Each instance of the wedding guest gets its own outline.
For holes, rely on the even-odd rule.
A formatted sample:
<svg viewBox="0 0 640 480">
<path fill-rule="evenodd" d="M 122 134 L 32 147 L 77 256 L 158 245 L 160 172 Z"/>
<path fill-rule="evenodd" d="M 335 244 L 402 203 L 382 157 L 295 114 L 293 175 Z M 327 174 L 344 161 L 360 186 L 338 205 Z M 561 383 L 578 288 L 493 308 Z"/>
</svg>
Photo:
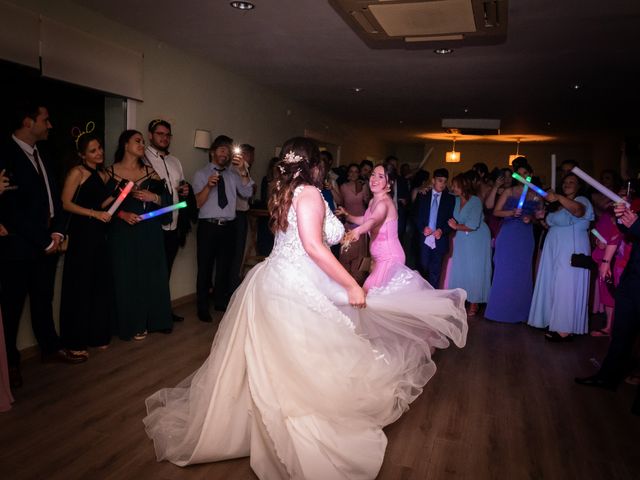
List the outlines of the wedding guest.
<svg viewBox="0 0 640 480">
<path fill-rule="evenodd" d="M 476 195 L 484 202 L 486 199 L 493 186 L 489 172 L 488 166 L 482 162 L 477 162 L 472 166 L 472 170 L 475 171 L 478 177 L 477 183 L 475 186 Z"/>
<path fill-rule="evenodd" d="M 171 197 L 162 180 L 154 169 L 144 163 L 145 145 L 143 134 L 135 130 L 126 130 L 119 137 L 114 163 L 108 171 L 110 175 L 109 188 L 117 194 L 117 187 L 122 181 L 136 183 L 133 191 L 128 195 L 115 213 L 108 232 L 108 247 L 113 274 L 115 298 L 116 332 L 122 340 L 144 340 L 149 332 L 171 333 L 173 322 L 171 311 L 168 273 L 163 242 L 162 222 L 171 222 L 171 214 L 142 221 L 140 215 L 156 210 L 171 203 Z"/>
<path fill-rule="evenodd" d="M 518 205 L 525 186 L 519 183 L 504 190 L 497 202 L 492 214 L 503 220 L 495 245 L 494 266 L 494 275 L 488 302 L 484 317 L 491 320 L 507 323 L 527 322 L 533 292 L 532 263 L 534 248 L 534 240 L 532 223 L 535 213 L 542 205 L 539 197 L 528 189 L 522 206 Z M 515 167 L 518 174 L 525 178 L 530 177 L 534 171 L 525 161 Z"/>
<path fill-rule="evenodd" d="M 62 193 L 62 206 L 68 213 L 69 246 L 66 252 L 63 274 L 60 313 L 60 332 L 63 346 L 76 355 L 89 356 L 88 347 L 108 348 L 111 337 L 111 312 L 112 298 L 111 271 L 107 251 L 107 224 L 111 219 L 111 215 L 103 209 L 111 193 L 107 187 L 108 176 L 104 169 L 104 152 L 100 140 L 91 134 L 85 133 L 76 139 L 77 150 L 81 163 L 71 169 L 67 175 Z"/>
<path fill-rule="evenodd" d="M 210 163 L 194 174 L 193 186 L 199 211 L 199 217 L 197 237 L 197 302 L 198 318 L 204 322 L 213 322 L 209 310 L 209 293 L 214 265 L 216 270 L 214 293 L 214 308 L 219 311 L 225 311 L 231 295 L 230 266 L 234 250 L 234 233 L 233 224 L 236 214 L 236 204 L 238 195 L 249 198 L 253 192 L 253 182 L 239 154 L 235 154 L 231 168 L 231 153 L 230 148 L 233 140 L 226 135 L 216 137 L 209 150 Z"/>
<path fill-rule="evenodd" d="M 572 254 L 590 255 L 589 226 L 594 217 L 591 204 L 586 197 L 580 194 L 581 182 L 575 174 L 569 173 L 562 180 L 562 194 L 549 191 L 545 200 L 552 203 L 557 202 L 556 208 L 548 214 L 545 220 L 548 229 L 537 274 L 529 317 L 528 324 L 538 328 L 548 328 L 545 338 L 551 341 L 571 341 L 573 334 L 583 334 L 588 332 L 588 316 L 589 270 L 571 265 Z"/>
<path fill-rule="evenodd" d="M 268 217 L 260 216 L 257 221 L 257 238 L 256 247 L 258 255 L 267 257 L 273 248 L 274 240 L 274 236 L 268 224 Z M 275 181 L 278 157 L 272 157 L 268 163 L 266 175 L 261 179 L 260 200 L 257 208 L 266 210 L 270 193 L 274 186 Z"/>
<path fill-rule="evenodd" d="M 161 119 L 153 119 L 148 126 L 148 135 L 149 145 L 146 146 L 144 160 L 147 165 L 151 166 L 160 178 L 164 181 L 170 197 L 170 203 L 175 204 L 188 198 L 190 191 L 190 186 L 185 180 L 182 166 L 180 160 L 169 152 L 172 136 L 171 123 Z M 166 263 L 169 277 L 171 276 L 172 267 L 180 247 L 185 245 L 186 235 L 191 226 L 189 219 L 180 223 L 179 217 L 190 214 L 188 209 L 182 209 L 171 212 L 171 221 L 162 225 Z M 184 321 L 183 317 L 172 312 L 172 318 L 174 322 Z"/>
<path fill-rule="evenodd" d="M 4 336 L 4 329 L 2 319 L 1 307 L 0 310 L 0 412 L 9 411 L 14 400 L 11 391 L 11 384 L 9 375 Z M 10 186 L 10 182 L 5 169 L 0 170 L 0 196 L 4 193 L 5 189 Z M 7 235 L 7 232 L 1 222 L 0 225 L 0 237 Z M 0 286 L 0 295 L 1 293 L 1 284 Z M 0 217 L 0 222 L 3 220 Z"/>
<path fill-rule="evenodd" d="M 340 186 L 340 190 L 344 205 L 343 209 L 351 215 L 359 217 L 363 215 L 370 198 L 370 192 L 368 186 L 361 181 L 360 176 L 360 169 L 358 165 L 354 163 L 348 166 L 348 181 Z M 366 278 L 367 272 L 362 268 L 362 263 L 367 255 L 367 244 L 365 236 L 361 236 L 357 241 L 351 242 L 348 249 L 342 249 L 339 258 L 340 262 L 345 268 L 356 280 L 361 286 Z M 347 232 L 356 227 L 356 225 L 346 220 L 345 229 Z"/>
<path fill-rule="evenodd" d="M 365 159 L 360 162 L 360 165 L 361 179 L 367 183 L 374 167 L 373 162 L 369 160 Z"/>
<path fill-rule="evenodd" d="M 448 222 L 454 215 L 454 210 L 456 203 L 456 198 L 447 191 L 448 170 L 440 168 L 434 171 L 430 189 L 423 194 L 417 195 L 416 200 L 417 207 L 416 224 L 416 235 L 418 242 L 420 254 L 419 258 L 420 274 L 435 288 L 439 288 L 443 260 L 449 249 L 449 235 L 452 229 Z"/>
<path fill-rule="evenodd" d="M 492 270 L 491 259 L 491 244 L 490 232 L 484 220 L 482 201 L 474 193 L 471 181 L 466 174 L 458 174 L 451 180 L 452 190 L 456 198 L 453 216 L 448 222 L 451 229 L 455 231 L 451 270 L 447 288 L 461 288 L 467 291 L 467 299 L 470 304 L 468 314 L 474 317 L 478 312 L 479 304 L 488 302 Z"/>
<path fill-rule="evenodd" d="M 495 216 L 493 212 L 496 202 L 505 189 L 512 187 L 512 170 L 508 168 L 503 168 L 501 169 L 497 169 L 492 172 L 492 186 L 484 201 L 484 206 L 485 220 L 491 232 L 492 246 L 495 246 L 495 241 L 498 235 L 502 221 L 502 218 Z"/>
<path fill-rule="evenodd" d="M 47 108 L 35 101 L 19 104 L 14 113 L 13 135 L 0 148 L 0 170 L 11 177 L 11 182 L 17 189 L 4 192 L 0 200 L 0 222 L 4 227 L 4 235 L 0 237 L 0 283 L 2 287 L 1 305 L 11 385 L 15 389 L 23 383 L 20 368 L 20 354 L 16 344 L 19 324 L 27 294 L 30 302 L 31 325 L 44 362 L 54 360 L 70 363 L 82 363 L 86 358 L 74 355 L 62 347 L 54 326 L 52 301 L 59 246 L 64 237 L 64 222 L 59 194 L 52 165 L 37 143 L 47 140 L 52 126 Z"/>
<path fill-rule="evenodd" d="M 590 197 L 596 219 L 598 219 L 603 214 L 612 203 L 610 199 L 598 191 L 591 191 Z M 613 170 L 608 169 L 602 171 L 600 177 L 600 182 L 606 187 L 615 192 L 616 192 L 622 187 L 622 180 L 618 174 Z"/>
</svg>

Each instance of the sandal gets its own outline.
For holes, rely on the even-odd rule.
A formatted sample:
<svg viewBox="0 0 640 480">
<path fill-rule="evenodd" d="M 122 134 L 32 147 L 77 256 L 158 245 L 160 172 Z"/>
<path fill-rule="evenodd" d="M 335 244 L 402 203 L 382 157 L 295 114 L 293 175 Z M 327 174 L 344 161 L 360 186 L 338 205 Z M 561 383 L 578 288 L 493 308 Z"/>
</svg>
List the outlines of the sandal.
<svg viewBox="0 0 640 480">
<path fill-rule="evenodd" d="M 610 337 L 611 333 L 611 332 L 604 329 L 598 329 L 596 330 L 595 330 L 590 333 L 590 336 L 595 337 Z"/>
<path fill-rule="evenodd" d="M 568 342 L 573 340 L 573 335 L 569 334 L 565 336 L 560 335 L 558 332 L 554 331 L 550 331 L 544 335 L 546 340 L 550 341 L 551 342 Z"/>
<path fill-rule="evenodd" d="M 73 355 L 80 357 L 88 358 L 89 356 L 89 352 L 86 350 L 69 350 L 69 352 Z"/>
<path fill-rule="evenodd" d="M 104 344 L 106 345 L 101 345 L 96 347 L 97 350 L 101 350 L 102 351 L 106 350 L 110 348 L 110 344 Z"/>
<path fill-rule="evenodd" d="M 147 331 L 145 330 L 146 331 L 137 334 L 133 336 L 133 340 L 137 341 L 141 341 L 145 339 L 147 335 Z"/>
</svg>

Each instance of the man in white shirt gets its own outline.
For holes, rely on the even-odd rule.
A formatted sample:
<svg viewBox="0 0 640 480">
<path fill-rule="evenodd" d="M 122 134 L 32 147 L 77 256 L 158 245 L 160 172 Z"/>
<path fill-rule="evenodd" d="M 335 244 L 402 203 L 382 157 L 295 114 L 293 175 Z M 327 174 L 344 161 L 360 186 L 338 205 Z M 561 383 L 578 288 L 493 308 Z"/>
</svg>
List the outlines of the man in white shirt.
<svg viewBox="0 0 640 480">
<path fill-rule="evenodd" d="M 148 134 L 149 144 L 145 149 L 145 160 L 166 183 L 167 188 L 172 197 L 172 204 L 185 200 L 189 192 L 189 184 L 185 181 L 182 167 L 179 159 L 169 153 L 169 149 L 172 135 L 170 122 L 160 119 L 155 119 L 148 124 Z M 168 272 L 170 277 L 173 264 L 179 248 L 178 223 L 179 210 L 175 210 L 171 213 L 172 217 L 171 222 L 163 226 L 165 252 Z M 183 317 L 173 313 L 173 321 L 184 321 Z"/>
</svg>

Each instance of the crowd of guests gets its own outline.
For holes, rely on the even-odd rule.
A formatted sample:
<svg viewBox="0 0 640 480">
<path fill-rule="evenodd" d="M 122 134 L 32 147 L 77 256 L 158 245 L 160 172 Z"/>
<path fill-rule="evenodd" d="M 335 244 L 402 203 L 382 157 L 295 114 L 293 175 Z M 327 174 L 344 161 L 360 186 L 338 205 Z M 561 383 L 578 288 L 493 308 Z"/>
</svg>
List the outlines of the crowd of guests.
<svg viewBox="0 0 640 480">
<path fill-rule="evenodd" d="M 90 132 L 78 130 L 75 140 L 79 163 L 68 172 L 60 192 L 47 157 L 39 151 L 37 143 L 46 140 L 52 126 L 46 107 L 36 104 L 26 104 L 16 111 L 14 131 L 0 151 L 0 264 L 1 308 L 9 381 L 13 388 L 21 386 L 20 357 L 16 342 L 24 301 L 29 294 L 32 327 L 44 361 L 85 362 L 90 348 L 107 349 L 113 335 L 125 340 L 144 340 L 149 332 L 171 333 L 174 323 L 184 319 L 171 310 L 169 279 L 178 250 L 197 221 L 197 315 L 202 322 L 212 322 L 209 303 L 211 291 L 215 310 L 224 311 L 241 278 L 249 202 L 258 189 L 249 172 L 256 153 L 249 143 L 234 148 L 233 139 L 220 134 L 209 148 L 209 163 L 196 172 L 190 185 L 185 178 L 180 160 L 170 153 L 171 125 L 163 119 L 150 121 L 146 135 L 133 129 L 121 133 L 113 163 L 106 168 L 102 141 Z M 591 327 L 592 336 L 614 336 L 621 315 L 617 303 L 621 284 L 638 281 L 638 225 L 630 220 L 640 205 L 635 197 L 636 185 L 607 170 L 601 174 L 602 183 L 625 196 L 631 208 L 615 210 L 611 200 L 596 191 L 589 191 L 571 170 L 577 163 L 565 160 L 558 172 L 558 189 L 542 184 L 525 157 L 517 157 L 510 168 L 490 170 L 482 162 L 450 179 L 446 168 L 436 168 L 431 175 L 388 156 L 381 168 L 389 180 L 389 195 L 397 211 L 397 231 L 409 266 L 416 268 L 434 288 L 465 289 L 470 318 L 482 312 L 487 320 L 508 323 L 525 323 L 544 330 L 548 341 L 565 342 L 590 331 L 589 298 L 594 312 L 605 312 L 606 324 Z M 361 286 L 371 268 L 368 235 L 361 234 L 363 217 L 372 197 L 369 179 L 376 170 L 370 160 L 334 168 L 331 152 L 321 152 L 326 177 L 321 191 L 330 208 L 343 218 L 350 242 L 348 248 L 333 247 L 332 252 Z M 58 255 L 66 251 L 62 285 L 59 336 L 54 329 L 52 300 Z M 275 182 L 278 158 L 273 158 L 262 181 L 260 205 L 264 207 Z M 258 249 L 266 256 L 274 241 L 265 225 L 258 224 Z M 148 220 L 144 214 L 185 200 L 188 206 Z M 511 178 L 514 172 L 547 190 L 544 198 Z M 116 208 L 116 203 L 130 181 L 135 187 Z M 638 311 L 637 300 L 629 298 L 626 316 Z M 598 273 L 591 279 L 588 256 L 592 256 Z M 589 233 L 594 224 L 601 237 L 596 241 Z M 629 350 L 628 344 L 614 343 L 621 352 Z M 7 376 L 7 369 L 0 368 L 0 380 Z M 625 329 L 638 329 L 630 319 Z M 624 354 L 618 352 L 617 362 L 623 362 Z"/>
</svg>

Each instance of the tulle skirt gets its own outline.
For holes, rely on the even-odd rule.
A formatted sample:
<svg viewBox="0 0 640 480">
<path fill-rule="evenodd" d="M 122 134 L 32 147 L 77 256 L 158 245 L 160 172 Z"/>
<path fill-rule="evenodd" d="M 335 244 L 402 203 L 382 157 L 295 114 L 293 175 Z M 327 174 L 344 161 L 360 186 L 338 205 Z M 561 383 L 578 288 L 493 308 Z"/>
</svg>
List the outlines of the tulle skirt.
<svg viewBox="0 0 640 480">
<path fill-rule="evenodd" d="M 348 305 L 346 293 L 307 257 L 294 258 L 270 257 L 251 271 L 234 295 L 216 334 L 209 357 L 197 371 L 174 388 L 160 390 L 147 399 L 146 432 L 153 440 L 158 460 L 168 460 L 180 466 L 251 455 L 251 466 L 260 479 L 292 478 L 299 479 L 372 479 L 378 474 L 384 455 L 387 440 L 381 428 L 396 420 L 419 394 L 436 369 L 429 350 L 448 347 L 450 338 L 459 348 L 465 345 L 467 331 L 464 290 L 435 290 L 415 272 L 401 265 L 389 286 L 368 292 L 366 309 L 356 310 Z"/>
</svg>

